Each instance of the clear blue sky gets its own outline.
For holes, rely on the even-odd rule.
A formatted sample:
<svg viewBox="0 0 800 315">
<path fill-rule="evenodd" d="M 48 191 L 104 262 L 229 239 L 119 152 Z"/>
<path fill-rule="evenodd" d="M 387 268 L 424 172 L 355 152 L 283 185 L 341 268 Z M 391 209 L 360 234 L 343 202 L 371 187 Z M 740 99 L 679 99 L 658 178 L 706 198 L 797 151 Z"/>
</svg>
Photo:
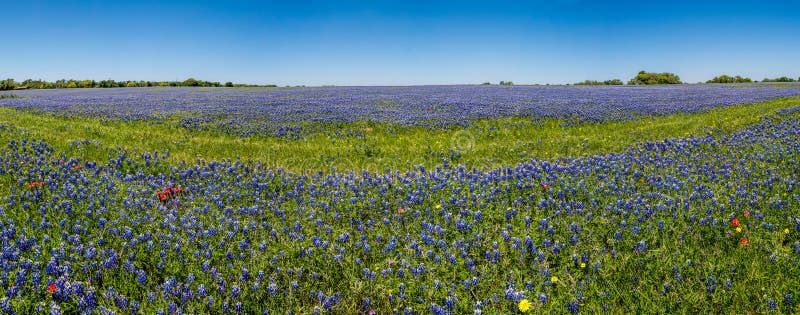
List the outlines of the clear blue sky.
<svg viewBox="0 0 800 315">
<path fill-rule="evenodd" d="M 703 81 L 722 73 L 746 75 L 756 79 L 780 76 L 800 77 L 800 4 L 796 1 L 608 1 L 555 0 L 547 1 L 459 1 L 430 3 L 426 1 L 354 1 L 350 2 L 318 1 L 100 1 L 2 1 L 0 15 L 4 29 L 0 54 L 0 77 L 47 79 L 183 80 L 188 77 L 214 81 L 290 85 L 393 85 L 497 82 L 504 79 L 520 83 L 570 83 L 587 79 L 629 79 L 639 70 L 676 72 L 686 82 Z"/>
</svg>

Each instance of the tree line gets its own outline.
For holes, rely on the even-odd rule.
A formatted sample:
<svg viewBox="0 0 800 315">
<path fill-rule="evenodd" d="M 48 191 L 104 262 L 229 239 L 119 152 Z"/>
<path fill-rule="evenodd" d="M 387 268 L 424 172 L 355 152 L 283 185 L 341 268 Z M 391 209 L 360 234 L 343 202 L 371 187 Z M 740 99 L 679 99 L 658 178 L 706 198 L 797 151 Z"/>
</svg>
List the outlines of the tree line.
<svg viewBox="0 0 800 315">
<path fill-rule="evenodd" d="M 628 85 L 642 85 L 665 84 L 681 84 L 683 83 L 678 75 L 667 72 L 659 73 L 640 71 L 636 76 L 627 82 Z M 708 83 L 745 83 L 758 82 L 760 81 L 755 81 L 750 78 L 744 77 L 738 75 L 734 76 L 723 74 L 705 82 Z M 603 81 L 587 80 L 582 82 L 574 83 L 574 85 L 623 85 L 622 81 L 617 79 Z M 800 82 L 800 78 L 796 79 L 784 76 L 772 79 L 766 78 L 760 82 Z"/>
<path fill-rule="evenodd" d="M 230 82 L 221 83 L 217 82 L 199 80 L 192 78 L 181 81 L 126 81 L 104 80 L 99 81 L 91 80 L 85 80 L 63 79 L 52 82 L 41 80 L 28 79 L 21 82 L 17 82 L 13 79 L 8 79 L 0 81 L 0 90 L 29 89 L 48 89 L 71 88 L 107 88 L 130 87 L 177 87 L 181 86 L 200 87 L 276 87 L 276 85 L 263 85 L 241 84 Z"/>
<path fill-rule="evenodd" d="M 182 81 L 145 81 L 85 80 L 63 79 L 52 82 L 41 80 L 28 79 L 19 83 L 12 79 L 0 80 L 0 90 L 29 89 L 88 88 L 147 87 L 179 87 L 183 86 L 194 87 L 277 87 L 273 84 L 265 85 L 241 84 L 229 82 L 224 83 L 199 80 L 191 78 Z M 627 85 L 677 84 L 683 84 L 678 75 L 667 72 L 659 73 L 640 71 L 636 76 L 628 81 Z M 746 77 L 725 75 L 723 74 L 705 82 L 708 83 L 743 83 L 758 82 Z M 616 79 L 602 81 L 590 80 L 574 83 L 574 85 L 624 85 L 623 81 Z M 784 76 L 773 79 L 765 78 L 760 82 L 800 82 L 800 78 L 796 79 Z M 500 81 L 499 85 L 515 85 L 510 81 Z M 490 85 L 486 81 L 483 85 Z"/>
<path fill-rule="evenodd" d="M 665 84 L 683 84 L 679 76 L 673 73 L 666 72 L 660 73 L 641 71 L 627 82 L 628 85 L 642 85 Z M 611 79 L 609 80 L 600 81 L 594 80 L 587 80 L 575 83 L 572 85 L 624 85 L 625 83 L 619 79 Z"/>
<path fill-rule="evenodd" d="M 613 79 L 611 80 L 600 81 L 590 80 L 586 80 L 582 82 L 575 83 L 574 85 L 621 85 L 625 84 L 621 80 L 617 79 Z"/>
<path fill-rule="evenodd" d="M 799 77 L 796 79 L 791 78 L 785 76 L 781 77 L 772 79 L 766 78 L 761 81 L 763 82 L 800 82 L 800 77 Z"/>
</svg>

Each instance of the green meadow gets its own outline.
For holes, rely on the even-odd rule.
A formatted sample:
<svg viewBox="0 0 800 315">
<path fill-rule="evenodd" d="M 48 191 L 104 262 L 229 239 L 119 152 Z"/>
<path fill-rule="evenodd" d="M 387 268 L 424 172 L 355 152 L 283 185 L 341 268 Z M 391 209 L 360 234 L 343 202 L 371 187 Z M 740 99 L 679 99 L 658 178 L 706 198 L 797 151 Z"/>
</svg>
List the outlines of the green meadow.
<svg viewBox="0 0 800 315">
<path fill-rule="evenodd" d="M 469 127 L 440 129 L 365 122 L 340 124 L 319 129 L 340 130 L 337 134 L 315 132 L 294 140 L 271 137 L 242 137 L 214 131 L 190 130 L 178 126 L 178 115 L 155 121 L 124 122 L 98 118 L 70 117 L 0 107 L 0 141 L 6 143 L 11 139 L 23 137 L 44 140 L 59 151 L 91 161 L 101 161 L 120 149 L 132 153 L 169 152 L 169 162 L 195 163 L 200 160 L 206 161 L 238 158 L 245 161 L 262 163 L 269 167 L 286 169 L 295 172 L 345 170 L 383 171 L 388 168 L 404 170 L 421 165 L 433 167 L 445 161 L 477 168 L 490 168 L 513 164 L 533 159 L 553 159 L 616 152 L 636 143 L 688 136 L 732 132 L 756 123 L 764 116 L 800 104 L 800 97 L 773 100 L 757 104 L 739 105 L 697 113 L 635 118 L 623 121 L 571 123 L 562 119 L 517 117 L 475 120 Z"/>
</svg>

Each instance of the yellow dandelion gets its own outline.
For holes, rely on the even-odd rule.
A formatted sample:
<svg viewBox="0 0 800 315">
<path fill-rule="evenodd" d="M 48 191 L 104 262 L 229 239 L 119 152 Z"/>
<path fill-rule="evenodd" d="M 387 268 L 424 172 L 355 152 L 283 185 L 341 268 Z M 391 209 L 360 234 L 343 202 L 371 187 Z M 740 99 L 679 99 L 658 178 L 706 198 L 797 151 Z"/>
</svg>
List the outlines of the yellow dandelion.
<svg viewBox="0 0 800 315">
<path fill-rule="evenodd" d="M 524 299 L 519 302 L 518 307 L 521 312 L 527 312 L 531 307 L 531 303 L 529 300 L 525 299 Z"/>
<path fill-rule="evenodd" d="M 438 204 L 434 207 L 437 209 L 441 209 L 442 208 L 441 204 Z"/>
<path fill-rule="evenodd" d="M 586 266 L 586 264 L 585 263 L 581 263 L 580 266 L 580 268 L 585 268 Z"/>
<path fill-rule="evenodd" d="M 553 275 L 550 279 L 551 282 L 553 283 L 557 283 L 559 281 L 558 277 L 554 276 Z"/>
<path fill-rule="evenodd" d="M 790 232 L 791 231 L 787 228 L 786 228 L 783 230 L 784 234 L 789 234 Z"/>
<path fill-rule="evenodd" d="M 737 233 L 740 233 L 742 230 L 742 228 L 740 227 L 738 227 L 735 229 Z"/>
</svg>

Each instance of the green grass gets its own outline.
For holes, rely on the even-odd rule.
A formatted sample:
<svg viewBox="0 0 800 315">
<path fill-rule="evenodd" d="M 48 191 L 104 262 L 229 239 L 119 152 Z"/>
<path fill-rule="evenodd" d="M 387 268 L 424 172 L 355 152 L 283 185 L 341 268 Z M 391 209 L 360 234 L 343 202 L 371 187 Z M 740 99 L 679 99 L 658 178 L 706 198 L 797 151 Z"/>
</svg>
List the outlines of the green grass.
<svg viewBox="0 0 800 315">
<path fill-rule="evenodd" d="M 102 306 L 116 310 L 113 300 L 102 295 L 110 288 L 142 304 L 142 314 L 151 314 L 175 297 L 158 296 L 154 302 L 146 301 L 148 292 L 160 293 L 168 276 L 183 282 L 191 272 L 199 285 L 216 283 L 202 264 L 208 261 L 234 284 L 241 269 L 266 270 L 271 280 L 254 292 L 243 286 L 242 300 L 248 313 L 258 314 L 259 307 L 309 314 L 320 306 L 306 291 L 342 292 L 342 301 L 331 314 L 362 314 L 362 300 L 369 296 L 380 315 L 412 306 L 416 313 L 427 313 L 430 303 L 443 305 L 449 286 L 475 276 L 481 280 L 471 290 L 453 289 L 459 301 L 454 314 L 470 314 L 476 301 L 497 295 L 502 299 L 487 306 L 486 314 L 517 314 L 516 304 L 501 298 L 510 281 L 534 303 L 530 314 L 562 314 L 578 293 L 585 294 L 580 306 L 583 314 L 600 313 L 605 305 L 611 314 L 669 313 L 688 314 L 768 313 L 767 299 L 777 299 L 779 313 L 800 312 L 797 303 L 784 308 L 781 300 L 785 292 L 800 296 L 800 268 L 793 246 L 800 235 L 795 227 L 799 206 L 795 184 L 797 151 L 782 149 L 798 142 L 796 132 L 785 136 L 771 136 L 753 145 L 742 143 L 703 144 L 683 152 L 681 148 L 636 151 L 642 162 L 662 159 L 675 163 L 643 163 L 638 166 L 598 165 L 590 173 L 550 172 L 551 190 L 543 190 L 529 179 L 491 181 L 471 192 L 472 182 L 452 178 L 439 190 L 424 187 L 439 180 L 391 181 L 390 188 L 419 189 L 425 199 L 403 215 L 394 210 L 406 201 L 406 193 L 384 192 L 384 184 L 365 180 L 307 189 L 316 180 L 280 175 L 270 178 L 259 167 L 219 168 L 215 177 L 190 176 L 175 183 L 194 189 L 181 197 L 181 203 L 152 204 L 154 183 L 177 174 L 164 169 L 148 179 L 122 180 L 113 174 L 152 170 L 130 153 L 132 165 L 79 170 L 42 163 L 9 163 L 0 178 L 0 198 L 4 221 L 17 223 L 16 241 L 27 235 L 41 241 L 34 250 L 16 250 L 21 259 L 46 265 L 50 258 L 66 250 L 73 283 L 91 279 Z M 296 169 L 321 167 L 320 156 L 334 156 L 333 161 L 359 161 L 347 166 L 379 168 L 404 159 L 431 166 L 448 157 L 448 150 L 459 147 L 460 155 L 451 159 L 481 166 L 506 165 L 532 157 L 551 158 L 619 151 L 636 142 L 707 133 L 723 134 L 738 131 L 777 110 L 800 105 L 800 97 L 689 114 L 572 126 L 560 120 L 515 118 L 478 121 L 470 128 L 437 131 L 363 122 L 337 125 L 344 135 L 362 131 L 366 137 L 314 134 L 308 139 L 293 141 L 271 138 L 239 138 L 214 132 L 192 132 L 175 126 L 176 121 L 123 123 L 81 118 L 66 118 L 0 108 L 0 144 L 22 137 L 43 138 L 57 150 L 40 161 L 56 161 L 61 153 L 105 162 L 118 146 L 133 152 L 171 150 L 171 160 L 228 159 L 237 156 Z M 148 274 L 144 285 L 122 267 L 105 269 L 80 254 L 74 242 L 65 242 L 65 233 L 75 233 L 85 245 L 103 240 L 103 249 L 113 249 Z M 543 259 L 521 254 L 501 232 L 520 240 L 530 237 L 537 246 L 547 240 L 569 245 L 573 223 L 581 227 L 580 239 L 559 253 L 543 247 Z M 416 256 L 409 243 L 427 232 L 423 224 L 445 227 L 437 238 L 445 244 L 469 243 L 463 247 L 422 244 L 422 252 L 458 255 L 457 263 L 436 263 L 425 254 Z M 382 271 L 395 259 L 430 270 L 417 278 L 381 277 L 366 281 L 361 270 Z M 21 297 L 9 299 L 20 314 L 37 313 L 52 297 L 29 283 Z M 347 251 L 338 263 L 328 258 L 335 250 L 318 248 L 316 255 L 299 255 L 300 248 L 313 248 L 313 235 L 332 242 L 343 233 L 354 233 L 350 241 L 336 243 Z M 195 299 L 182 309 L 185 313 L 219 313 L 226 291 L 208 308 L 204 299 Z M 130 227 L 134 235 L 154 233 L 156 247 L 134 246 L 116 231 Z M 292 238 L 287 230 L 270 237 L 270 228 L 279 231 L 301 222 L 307 239 Z M 479 210 L 483 216 L 469 231 L 460 231 L 452 225 L 459 219 L 469 220 Z M 407 286 L 408 300 L 390 303 L 388 296 L 402 283 Z M 381 250 L 386 243 L 372 237 L 398 236 L 398 250 L 391 252 Z M 482 259 L 495 243 L 503 254 L 495 264 Z M 373 250 L 367 253 L 355 242 L 363 235 L 372 239 Z M 47 178 L 52 184 L 35 190 L 24 186 L 35 179 Z M 240 245 L 245 240 L 252 244 L 269 243 L 263 251 L 242 250 Z M 592 258 L 585 268 L 571 260 L 570 256 L 586 253 Z M 193 254 L 205 242 L 215 250 L 211 258 Z M 66 314 L 76 313 L 76 298 L 59 304 Z M 726 224 L 734 214 L 743 221 L 741 233 Z M 263 289 L 270 282 L 276 282 L 282 293 L 273 297 Z M 233 209 L 265 206 L 272 208 L 249 215 Z M 301 268 L 307 276 L 273 272 L 278 268 L 286 270 Z M 340 203 L 338 211 L 326 211 L 319 203 Z M 378 222 L 356 232 L 356 220 Z M 661 186 L 671 178 L 682 182 L 678 189 Z M 31 161 L 12 154 L 0 156 L 13 162 Z M 646 241 L 647 251 L 639 253 L 632 248 L 640 241 Z M 545 218 L 553 231 L 538 230 L 536 226 Z M 544 270 L 560 277 L 558 283 L 549 283 Z M 72 200 L 68 191 L 79 191 L 86 200 Z M 465 258 L 475 259 L 476 272 L 468 270 Z M 218 227 L 219 233 L 200 236 L 207 227 Z M 75 202 L 72 212 L 58 206 L 65 201 Z M 268 186 L 258 191 L 248 184 L 251 180 Z M 227 252 L 246 254 L 242 259 L 226 258 Z M 548 303 L 537 302 L 538 292 L 547 293 Z M 159 245 L 164 247 L 163 267 L 159 267 Z M 621 221 L 638 226 L 640 233 L 621 225 Z M 697 197 L 706 187 L 714 196 Z M 739 245 L 742 236 L 750 239 L 749 246 Z M 762 223 L 775 224 L 774 231 L 763 228 Z M 776 207 L 771 200 L 784 201 L 786 206 Z M 506 211 L 512 208 L 519 214 L 509 217 Z M 528 228 L 524 218 L 529 216 L 534 224 Z M 240 227 L 264 227 L 242 232 Z M 359 195 L 357 202 L 340 202 Z M 297 280 L 299 289 L 286 290 Z M 678 266 L 682 281 L 672 273 Z M 11 269 L 9 284 L 18 274 Z M 544 207 L 535 200 L 551 200 Z M 715 290 L 707 288 L 711 275 Z M 35 157 L 30 149 L 22 156 Z M 534 188 L 513 185 L 532 183 Z M 303 198 L 287 198 L 290 192 Z M 464 197 L 463 205 L 452 201 Z M 697 223 L 705 218 L 715 223 Z M 434 289 L 439 280 L 445 287 Z"/>
<path fill-rule="evenodd" d="M 0 143 L 5 144 L 12 139 L 22 137 L 43 139 L 60 151 L 89 160 L 103 161 L 118 148 L 134 153 L 170 151 L 170 162 L 229 159 L 239 157 L 243 160 L 261 162 L 271 167 L 281 167 L 293 171 L 318 170 L 327 171 L 334 167 L 339 170 L 362 170 L 379 171 L 388 168 L 404 170 L 419 165 L 430 167 L 441 164 L 445 160 L 479 168 L 509 165 L 535 158 L 546 159 L 581 156 L 619 151 L 634 143 L 721 132 L 727 133 L 758 122 L 762 116 L 771 114 L 780 109 L 800 105 L 800 98 L 795 97 L 754 104 L 717 109 L 701 113 L 639 118 L 634 120 L 598 123 L 586 123 L 572 126 L 559 119 L 536 119 L 517 117 L 475 121 L 471 127 L 440 130 L 365 122 L 337 125 L 342 135 L 332 135 L 320 132 L 311 134 L 300 140 L 291 140 L 268 137 L 240 137 L 212 131 L 193 131 L 177 126 L 177 116 L 161 122 L 148 121 L 130 122 L 112 121 L 94 118 L 64 117 L 0 107 L 0 124 L 7 127 L 0 130 Z M 74 145 L 73 140 L 97 140 L 99 143 Z"/>
</svg>

